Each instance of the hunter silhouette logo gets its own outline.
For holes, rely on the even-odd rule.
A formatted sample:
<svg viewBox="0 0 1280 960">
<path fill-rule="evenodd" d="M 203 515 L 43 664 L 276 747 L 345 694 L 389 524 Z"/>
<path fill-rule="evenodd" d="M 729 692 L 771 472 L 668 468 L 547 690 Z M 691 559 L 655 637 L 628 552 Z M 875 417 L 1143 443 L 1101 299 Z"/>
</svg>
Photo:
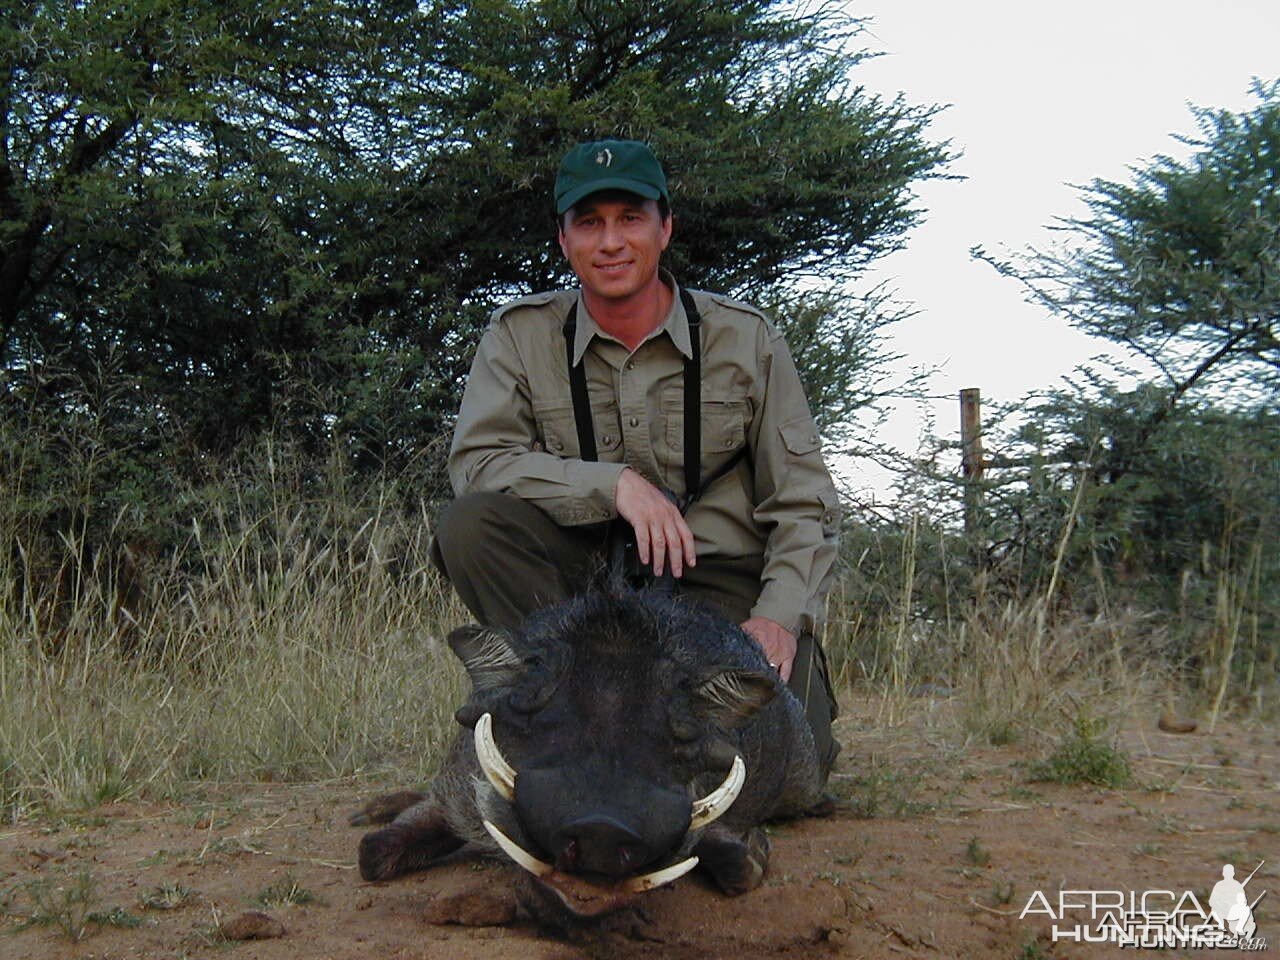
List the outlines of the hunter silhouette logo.
<svg viewBox="0 0 1280 960">
<path fill-rule="evenodd" d="M 612 162 L 612 152 L 607 147 L 598 152 L 595 159 L 597 163 L 606 167 L 610 167 Z"/>
<path fill-rule="evenodd" d="M 1265 862 L 1263 861 L 1241 882 L 1234 880 L 1234 866 L 1228 863 L 1222 867 L 1222 879 L 1216 883 L 1208 899 L 1213 919 L 1221 927 L 1242 938 L 1252 939 L 1256 931 L 1256 923 L 1253 916 L 1253 910 L 1266 894 L 1265 889 L 1250 903 L 1245 887 Z"/>
</svg>

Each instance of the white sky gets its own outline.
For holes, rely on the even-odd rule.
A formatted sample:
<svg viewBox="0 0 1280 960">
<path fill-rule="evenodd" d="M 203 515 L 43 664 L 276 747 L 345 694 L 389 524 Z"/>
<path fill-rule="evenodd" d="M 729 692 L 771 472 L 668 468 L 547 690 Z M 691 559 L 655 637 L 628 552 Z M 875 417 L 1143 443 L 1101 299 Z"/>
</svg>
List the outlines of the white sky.
<svg viewBox="0 0 1280 960">
<path fill-rule="evenodd" d="M 932 389 L 946 397 L 933 407 L 938 433 L 953 439 L 958 430 L 958 390 L 980 386 L 985 401 L 1011 401 L 1059 383 L 1061 377 L 1104 347 L 1023 301 L 1019 286 L 968 255 L 975 244 L 995 254 L 1048 243 L 1045 225 L 1084 210 L 1070 184 L 1086 184 L 1097 177 L 1126 180 L 1128 168 L 1160 154 L 1186 155 L 1170 134 L 1197 132 L 1189 105 L 1240 110 L 1251 109 L 1250 81 L 1280 78 L 1280 0 L 1077 0 L 1071 4 L 1028 0 L 849 0 L 853 15 L 873 18 L 860 46 L 885 54 L 856 68 L 854 81 L 890 99 L 901 90 L 912 104 L 950 104 L 931 124 L 932 140 L 950 139 L 962 157 L 950 169 L 967 180 L 924 184 L 917 190 L 928 219 L 909 236 L 907 250 L 885 260 L 878 274 L 921 312 L 899 326 L 893 348 L 915 365 L 941 365 Z M 918 411 L 895 415 L 884 439 L 913 451 L 922 424 Z"/>
</svg>

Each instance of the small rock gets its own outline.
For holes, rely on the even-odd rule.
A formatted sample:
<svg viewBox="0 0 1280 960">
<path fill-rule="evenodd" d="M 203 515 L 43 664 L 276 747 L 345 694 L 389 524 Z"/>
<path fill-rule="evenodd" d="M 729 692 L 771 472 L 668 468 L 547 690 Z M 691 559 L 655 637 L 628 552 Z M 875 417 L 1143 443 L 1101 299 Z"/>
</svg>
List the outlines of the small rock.
<svg viewBox="0 0 1280 960">
<path fill-rule="evenodd" d="M 816 940 L 819 942 L 824 942 L 833 947 L 843 947 L 849 945 L 851 941 L 850 933 L 842 927 L 830 927 L 828 928 L 820 928 L 817 932 Z"/>
<path fill-rule="evenodd" d="M 283 925 L 269 914 L 259 911 L 247 911 L 221 925 L 221 933 L 227 940 L 238 941 L 272 939 L 284 936 L 285 932 Z"/>
<path fill-rule="evenodd" d="M 1197 728 L 1197 722 L 1178 718 L 1170 711 L 1165 711 L 1158 719 L 1157 725 L 1160 730 L 1169 733 L 1183 734 L 1194 732 Z"/>
</svg>

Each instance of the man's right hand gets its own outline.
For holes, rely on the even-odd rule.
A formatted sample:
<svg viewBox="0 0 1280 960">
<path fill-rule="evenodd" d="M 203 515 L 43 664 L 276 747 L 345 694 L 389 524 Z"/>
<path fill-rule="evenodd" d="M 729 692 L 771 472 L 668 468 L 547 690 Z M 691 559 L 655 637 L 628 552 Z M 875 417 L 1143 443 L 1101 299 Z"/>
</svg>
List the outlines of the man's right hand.
<svg viewBox="0 0 1280 960">
<path fill-rule="evenodd" d="M 634 529 L 639 559 L 643 565 L 652 564 L 654 575 L 660 577 L 669 561 L 672 576 L 681 578 L 685 567 L 696 566 L 695 546 L 693 534 L 675 504 L 657 488 L 628 466 L 619 477 L 615 493 L 615 502 L 618 512 Z"/>
</svg>

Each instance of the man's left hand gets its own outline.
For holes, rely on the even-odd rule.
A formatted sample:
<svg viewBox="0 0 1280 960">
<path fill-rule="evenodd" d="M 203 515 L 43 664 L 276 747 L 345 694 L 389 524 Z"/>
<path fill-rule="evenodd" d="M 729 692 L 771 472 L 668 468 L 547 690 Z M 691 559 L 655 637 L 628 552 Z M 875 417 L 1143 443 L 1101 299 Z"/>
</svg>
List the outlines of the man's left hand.
<svg viewBox="0 0 1280 960">
<path fill-rule="evenodd" d="M 769 662 L 779 673 L 785 683 L 789 680 L 797 650 L 796 636 L 784 627 L 773 620 L 763 617 L 753 617 L 741 624 L 742 628 L 757 641 L 763 650 Z"/>
</svg>

